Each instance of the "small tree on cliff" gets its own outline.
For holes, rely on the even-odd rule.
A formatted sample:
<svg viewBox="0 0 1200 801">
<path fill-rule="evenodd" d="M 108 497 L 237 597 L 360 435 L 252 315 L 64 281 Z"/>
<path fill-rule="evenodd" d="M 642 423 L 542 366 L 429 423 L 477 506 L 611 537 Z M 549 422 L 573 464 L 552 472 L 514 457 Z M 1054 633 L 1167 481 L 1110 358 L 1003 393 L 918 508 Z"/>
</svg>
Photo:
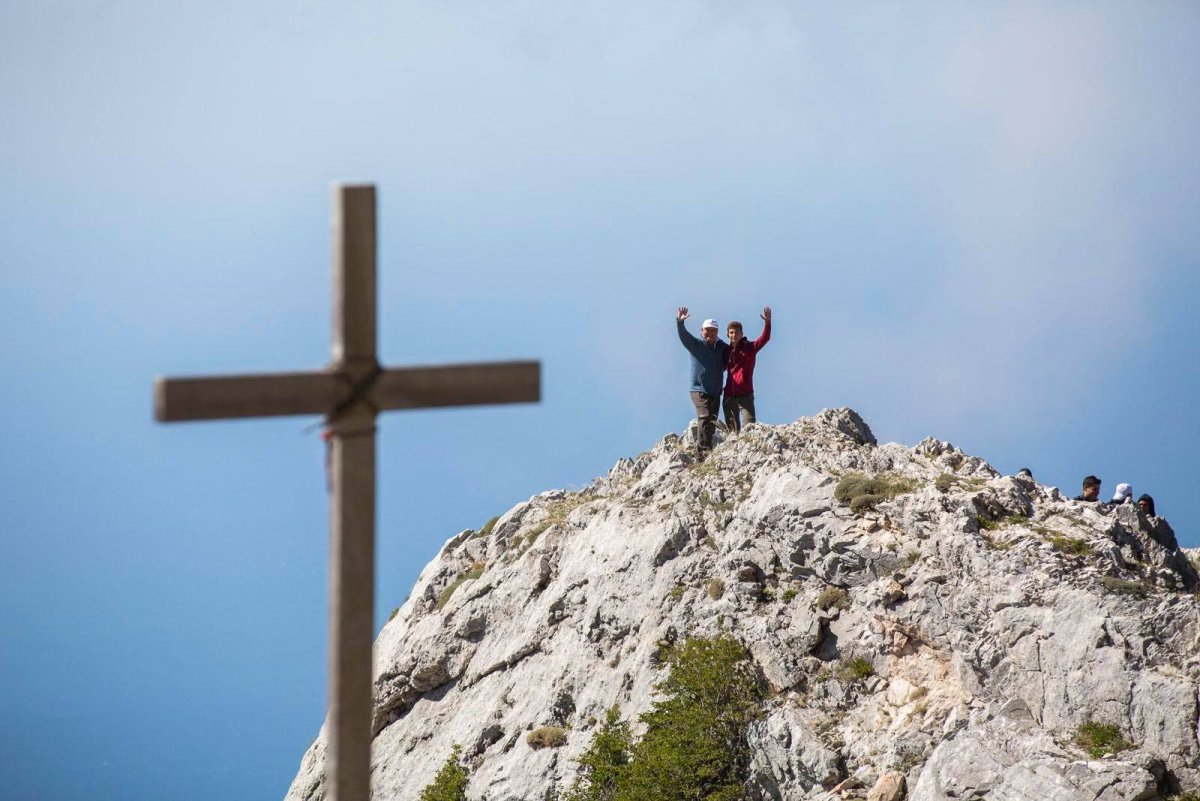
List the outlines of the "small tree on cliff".
<svg viewBox="0 0 1200 801">
<path fill-rule="evenodd" d="M 619 798 L 623 801 L 733 801 L 744 797 L 751 756 L 747 735 L 748 725 L 758 716 L 761 690 L 756 667 L 746 648 L 730 636 L 712 639 L 690 638 L 667 654 L 671 674 L 659 687 L 666 697 L 658 701 L 640 718 L 648 729 L 634 747 Z"/>
<path fill-rule="evenodd" d="M 618 801 L 621 782 L 628 765 L 632 740 L 629 723 L 621 720 L 619 707 L 615 705 L 607 711 L 604 722 L 594 736 L 588 748 L 578 760 L 581 767 L 580 775 L 572 786 L 563 796 L 563 801 Z"/>
<path fill-rule="evenodd" d="M 461 745 L 455 744 L 449 757 L 431 783 L 424 788 L 420 796 L 420 801 L 466 801 L 466 795 L 465 791 L 469 780 L 469 773 L 460 762 Z"/>
</svg>

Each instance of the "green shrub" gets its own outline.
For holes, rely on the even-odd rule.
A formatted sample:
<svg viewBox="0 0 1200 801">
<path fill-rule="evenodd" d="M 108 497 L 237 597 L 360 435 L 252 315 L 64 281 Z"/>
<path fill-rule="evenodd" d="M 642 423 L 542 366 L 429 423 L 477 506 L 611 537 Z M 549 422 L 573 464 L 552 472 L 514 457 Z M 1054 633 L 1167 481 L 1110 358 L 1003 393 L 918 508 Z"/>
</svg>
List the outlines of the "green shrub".
<svg viewBox="0 0 1200 801">
<path fill-rule="evenodd" d="M 758 715 L 761 691 L 754 663 L 745 647 L 730 636 L 712 639 L 690 638 L 669 651 L 670 675 L 658 688 L 665 696 L 639 718 L 646 727 L 645 735 L 635 744 L 622 782 L 621 801 L 665 801 L 671 799 L 702 799 L 706 801 L 733 801 L 743 798 L 750 771 L 750 749 L 747 739 L 747 727 Z"/>
<path fill-rule="evenodd" d="M 823 590 L 816 600 L 815 604 L 820 610 L 827 611 L 834 608 L 843 610 L 849 608 L 850 604 L 850 600 L 847 591 L 840 587 L 834 586 L 830 586 Z"/>
<path fill-rule="evenodd" d="M 480 530 L 479 529 L 478 536 L 485 537 L 491 533 L 499 519 L 499 516 L 495 516 L 488 520 Z"/>
<path fill-rule="evenodd" d="M 957 479 L 952 473 L 942 473 L 934 481 L 935 488 L 942 493 L 946 493 L 951 489 L 955 487 L 957 483 Z"/>
<path fill-rule="evenodd" d="M 798 589 L 791 587 L 783 591 L 781 597 L 785 603 L 792 602 L 798 594 Z"/>
<path fill-rule="evenodd" d="M 1103 724 L 1092 721 L 1088 721 L 1079 725 L 1076 730 L 1074 741 L 1094 758 L 1099 758 L 1109 753 L 1115 754 L 1133 747 L 1121 736 L 1119 728 L 1115 725 Z"/>
<path fill-rule="evenodd" d="M 981 530 L 996 530 L 1000 525 L 995 521 L 983 515 L 976 515 L 976 522 Z"/>
<path fill-rule="evenodd" d="M 606 712 L 605 721 L 593 737 L 588 747 L 578 760 L 581 773 L 563 797 L 563 801 L 617 801 L 625 771 L 629 762 L 632 740 L 629 723 L 621 720 L 619 707 L 614 705 Z"/>
<path fill-rule="evenodd" d="M 1027 524 L 1031 521 L 1028 516 L 1022 513 L 1016 513 L 1007 516 L 1003 522 L 1005 526 L 1014 525 L 1022 526 Z"/>
<path fill-rule="evenodd" d="M 723 580 L 719 578 L 712 578 L 707 584 L 707 590 L 708 594 L 713 600 L 717 600 L 724 596 L 725 588 L 725 584 Z"/>
<path fill-rule="evenodd" d="M 893 474 L 886 473 L 874 478 L 858 473 L 851 473 L 842 477 L 835 489 L 834 496 L 837 501 L 850 506 L 852 512 L 859 513 L 873 509 L 878 503 L 912 491 L 918 486 L 916 481 Z"/>
<path fill-rule="evenodd" d="M 860 514 L 864 512 L 874 510 L 877 504 L 885 499 L 884 495 L 874 494 L 863 494 L 854 497 L 850 503 L 850 508 L 853 513 Z"/>
<path fill-rule="evenodd" d="M 388 617 L 388 623 L 395 618 L 399 612 L 399 607 L 392 609 Z"/>
<path fill-rule="evenodd" d="M 849 504 L 854 497 L 872 492 L 873 480 L 861 473 L 851 473 L 841 478 L 835 489 L 834 496 L 837 501 L 844 504 Z"/>
<path fill-rule="evenodd" d="M 669 592 L 670 597 L 673 601 L 677 601 L 681 600 L 687 588 L 681 584 L 675 584 Z"/>
<path fill-rule="evenodd" d="M 544 726 L 531 731 L 526 738 L 527 743 L 534 749 L 547 748 L 556 748 L 565 745 L 567 738 L 565 729 L 557 726 Z"/>
<path fill-rule="evenodd" d="M 469 779 L 469 774 L 460 762 L 461 752 L 461 746 L 456 744 L 452 749 L 450 756 L 436 775 L 433 781 L 422 790 L 419 801 L 466 801 L 466 789 Z"/>
<path fill-rule="evenodd" d="M 843 657 L 839 662 L 837 673 L 839 677 L 845 681 L 863 680 L 875 674 L 875 670 L 873 665 L 870 661 L 860 657 L 851 658 Z"/>
</svg>

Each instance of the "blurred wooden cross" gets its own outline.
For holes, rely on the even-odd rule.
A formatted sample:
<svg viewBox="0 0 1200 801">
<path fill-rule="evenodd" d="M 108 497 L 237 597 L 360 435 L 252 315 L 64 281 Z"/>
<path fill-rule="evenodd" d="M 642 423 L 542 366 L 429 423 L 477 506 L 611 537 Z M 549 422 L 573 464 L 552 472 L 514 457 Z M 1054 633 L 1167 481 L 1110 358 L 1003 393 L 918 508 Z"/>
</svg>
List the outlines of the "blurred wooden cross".
<svg viewBox="0 0 1200 801">
<path fill-rule="evenodd" d="M 374 627 L 375 463 L 375 418 L 380 411 L 465 405 L 534 402 L 540 401 L 540 363 L 534 361 L 381 369 L 376 355 L 376 204 L 374 185 L 334 186 L 333 245 L 333 327 L 331 364 L 321 371 L 197 378 L 157 378 L 155 384 L 155 419 L 168 422 L 283 415 L 325 414 L 330 442 L 331 538 L 330 577 L 329 722 L 326 763 L 326 798 L 330 801 L 367 801 L 369 794 L 371 727 L 372 640 Z"/>
</svg>

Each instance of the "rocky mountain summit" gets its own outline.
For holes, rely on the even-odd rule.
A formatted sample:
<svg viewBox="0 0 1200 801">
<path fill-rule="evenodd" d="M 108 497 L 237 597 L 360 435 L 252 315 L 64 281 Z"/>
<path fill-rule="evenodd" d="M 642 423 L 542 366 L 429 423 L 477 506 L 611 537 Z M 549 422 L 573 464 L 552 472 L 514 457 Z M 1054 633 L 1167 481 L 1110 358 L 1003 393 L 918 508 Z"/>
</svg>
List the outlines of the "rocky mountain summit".
<svg viewBox="0 0 1200 801">
<path fill-rule="evenodd" d="M 458 743 L 471 773 L 468 798 L 495 801 L 552 799 L 575 780 L 580 755 L 614 703 L 631 722 L 651 706 L 662 678 L 662 649 L 684 637 L 729 635 L 746 646 L 768 690 L 748 734 L 752 754 L 747 799 L 1157 801 L 1200 791 L 1198 688 L 1200 684 L 1200 579 L 1164 519 L 1067 500 L 1056 489 L 998 471 L 943 441 L 880 445 L 855 411 L 839 408 L 785 425 L 754 425 L 718 445 L 707 461 L 698 462 L 675 434 L 581 490 L 543 492 L 482 527 L 453 536 L 421 574 L 410 597 L 382 630 L 375 644 L 373 798 L 416 800 Z M 324 739 L 309 748 L 287 797 L 291 801 L 323 798 Z"/>
</svg>

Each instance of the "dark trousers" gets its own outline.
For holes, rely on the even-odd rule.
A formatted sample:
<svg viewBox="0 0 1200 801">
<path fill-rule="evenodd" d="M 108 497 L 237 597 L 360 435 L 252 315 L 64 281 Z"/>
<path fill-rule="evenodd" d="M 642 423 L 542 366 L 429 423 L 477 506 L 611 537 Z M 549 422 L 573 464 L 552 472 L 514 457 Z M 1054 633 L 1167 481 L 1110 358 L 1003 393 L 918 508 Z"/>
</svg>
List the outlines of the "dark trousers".
<svg viewBox="0 0 1200 801">
<path fill-rule="evenodd" d="M 725 396 L 723 400 L 723 409 L 725 422 L 728 429 L 735 432 L 740 431 L 742 426 L 756 422 L 754 402 L 754 395 L 752 393 L 742 396 Z"/>
<path fill-rule="evenodd" d="M 690 393 L 698 421 L 698 434 L 699 440 L 697 444 L 700 450 L 711 450 L 713 437 L 721 397 L 700 392 L 694 391 Z"/>
</svg>

